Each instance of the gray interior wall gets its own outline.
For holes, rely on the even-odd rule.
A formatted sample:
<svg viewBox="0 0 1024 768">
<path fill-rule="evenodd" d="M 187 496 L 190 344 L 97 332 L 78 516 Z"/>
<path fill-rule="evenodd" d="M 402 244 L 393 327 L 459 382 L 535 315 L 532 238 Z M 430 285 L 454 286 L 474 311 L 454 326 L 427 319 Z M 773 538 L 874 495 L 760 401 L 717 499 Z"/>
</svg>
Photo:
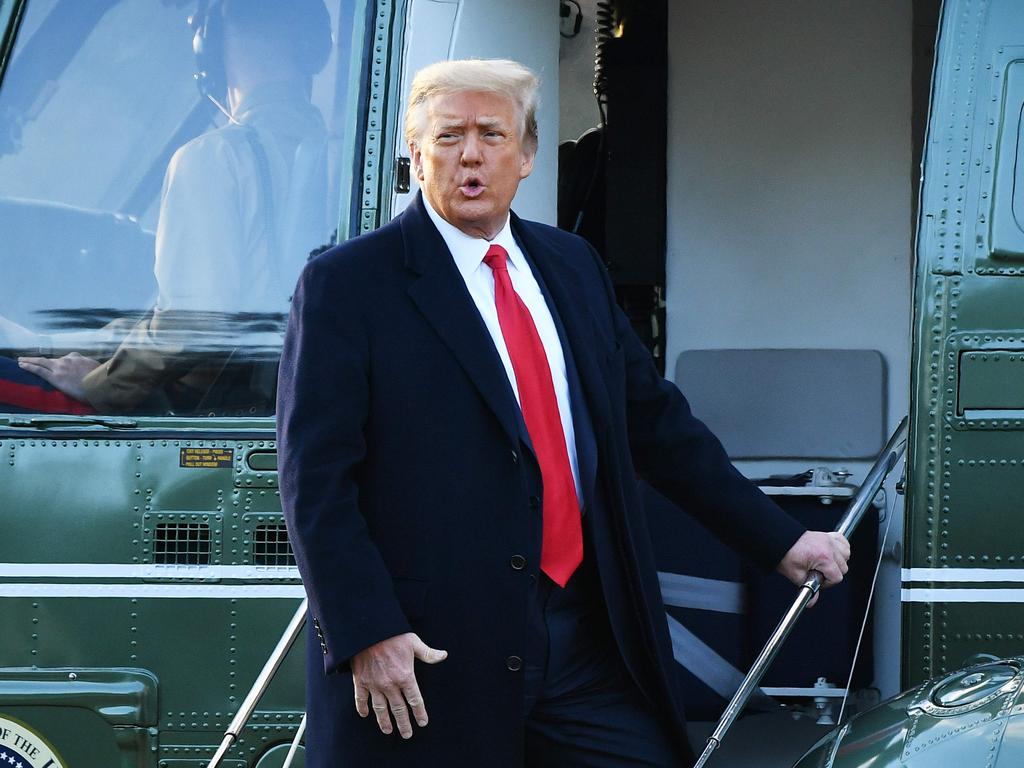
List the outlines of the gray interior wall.
<svg viewBox="0 0 1024 768">
<path fill-rule="evenodd" d="M 888 424 L 892 428 L 908 408 L 911 243 L 911 132 L 910 128 L 911 10 L 910 0 L 771 0 L 678 0 L 670 5 L 670 32 L 667 299 L 667 360 L 674 361 L 683 349 L 786 348 L 878 349 L 885 357 L 891 381 Z"/>
<path fill-rule="evenodd" d="M 908 411 L 911 298 L 911 199 L 916 190 L 911 165 L 911 0 L 673 0 L 670 9 L 667 277 L 667 358 L 670 373 L 681 350 L 775 348 L 877 349 L 885 358 L 888 382 L 886 432 Z M 876 681 L 885 696 L 896 691 L 899 680 L 899 569 L 896 560 L 886 559 L 881 573 L 876 614 Z M 815 464 L 805 459 L 738 464 L 749 475 L 797 471 Z M 901 508 L 896 504 L 888 545 L 902 537 Z M 858 483 L 868 463 L 848 462 Z"/>
</svg>

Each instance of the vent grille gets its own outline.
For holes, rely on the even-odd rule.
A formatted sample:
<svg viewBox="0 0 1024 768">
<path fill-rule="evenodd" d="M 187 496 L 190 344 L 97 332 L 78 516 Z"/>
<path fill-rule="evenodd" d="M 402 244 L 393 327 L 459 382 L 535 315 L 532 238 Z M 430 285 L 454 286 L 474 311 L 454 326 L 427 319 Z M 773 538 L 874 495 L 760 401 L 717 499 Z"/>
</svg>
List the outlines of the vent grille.
<svg viewBox="0 0 1024 768">
<path fill-rule="evenodd" d="M 205 523 L 181 523 L 158 523 L 155 528 L 155 535 L 152 543 L 153 559 L 155 563 L 166 564 L 206 565 L 210 563 L 211 547 L 211 535 L 210 526 Z"/>
<path fill-rule="evenodd" d="M 285 524 L 278 523 L 276 524 L 260 524 L 255 527 L 252 542 L 252 554 L 254 564 L 270 566 L 295 566 L 295 560 Z"/>
</svg>

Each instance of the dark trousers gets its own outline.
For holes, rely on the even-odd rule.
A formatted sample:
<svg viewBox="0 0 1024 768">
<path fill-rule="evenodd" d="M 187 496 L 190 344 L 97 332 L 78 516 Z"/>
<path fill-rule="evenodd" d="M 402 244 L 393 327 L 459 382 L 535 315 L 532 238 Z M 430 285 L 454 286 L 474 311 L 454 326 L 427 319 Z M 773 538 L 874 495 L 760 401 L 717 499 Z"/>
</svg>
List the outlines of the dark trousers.
<svg viewBox="0 0 1024 768">
<path fill-rule="evenodd" d="M 610 628 L 589 546 L 582 565 L 563 590 L 541 573 L 533 591 L 530 608 L 528 642 L 524 665 L 527 768 L 615 768 L 638 766 L 673 768 L 684 764 L 674 748 L 666 725 L 626 670 Z"/>
</svg>

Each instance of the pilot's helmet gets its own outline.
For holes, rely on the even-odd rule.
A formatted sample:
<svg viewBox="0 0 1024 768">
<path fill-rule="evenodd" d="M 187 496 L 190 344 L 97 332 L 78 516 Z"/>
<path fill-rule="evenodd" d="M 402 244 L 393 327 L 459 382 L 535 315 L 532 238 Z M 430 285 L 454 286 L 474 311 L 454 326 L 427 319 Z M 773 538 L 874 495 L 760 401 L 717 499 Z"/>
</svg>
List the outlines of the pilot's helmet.
<svg viewBox="0 0 1024 768">
<path fill-rule="evenodd" d="M 245 33 L 278 41 L 304 75 L 310 78 L 324 67 L 329 57 L 332 45 L 331 19 L 323 0 L 291 0 L 287 2 L 259 3 L 248 0 L 200 0 L 197 11 L 189 17 L 188 22 L 193 31 L 193 49 L 196 64 L 195 79 L 202 95 L 222 100 L 226 90 L 223 53 L 225 27 L 230 26 Z"/>
</svg>

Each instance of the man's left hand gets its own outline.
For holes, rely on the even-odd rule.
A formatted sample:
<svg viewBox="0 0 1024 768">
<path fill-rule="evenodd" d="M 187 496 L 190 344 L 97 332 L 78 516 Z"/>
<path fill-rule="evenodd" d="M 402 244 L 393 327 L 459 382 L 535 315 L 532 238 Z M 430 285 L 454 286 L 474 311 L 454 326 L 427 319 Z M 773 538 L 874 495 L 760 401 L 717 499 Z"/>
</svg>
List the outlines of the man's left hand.
<svg viewBox="0 0 1024 768">
<path fill-rule="evenodd" d="M 829 587 L 840 583 L 848 569 L 848 561 L 851 555 L 850 544 L 842 534 L 835 532 L 806 531 L 785 555 L 776 570 L 799 587 L 806 581 L 811 571 L 818 571 L 824 579 L 822 586 Z M 808 603 L 808 607 L 816 604 L 820 592 Z"/>
<path fill-rule="evenodd" d="M 18 365 L 25 370 L 37 375 L 68 396 L 82 402 L 87 402 L 83 381 L 87 374 L 99 366 L 100 362 L 73 352 L 59 358 L 33 357 L 18 357 Z"/>
</svg>

